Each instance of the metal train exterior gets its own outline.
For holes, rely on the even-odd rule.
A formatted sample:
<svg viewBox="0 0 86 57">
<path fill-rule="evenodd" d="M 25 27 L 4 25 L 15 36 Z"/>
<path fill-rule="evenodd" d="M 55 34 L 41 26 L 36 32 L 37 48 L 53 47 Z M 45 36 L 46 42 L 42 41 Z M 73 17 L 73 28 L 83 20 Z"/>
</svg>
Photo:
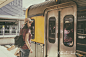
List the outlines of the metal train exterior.
<svg viewBox="0 0 86 57">
<path fill-rule="evenodd" d="M 36 42 L 35 43 L 39 43 L 44 45 L 43 54 L 44 55 L 40 57 L 77 57 L 83 56 L 85 57 L 86 55 L 86 48 L 85 50 L 86 44 L 86 35 L 85 33 L 86 29 L 85 25 L 86 27 L 86 3 L 85 3 L 86 1 L 84 0 L 58 0 L 54 1 L 56 0 L 53 0 L 49 1 L 35 5 L 30 6 L 26 11 L 26 18 L 30 18 L 35 21 L 33 22 L 32 27 L 32 36 L 33 34 L 32 41 Z M 70 44 L 70 42 L 65 42 L 65 35 L 68 36 L 65 32 L 67 32 L 64 30 L 68 28 L 66 27 L 70 27 L 69 33 L 71 31 L 73 32 L 70 35 L 72 39 Z M 32 56 L 32 57 L 36 57 L 36 56 Z M 34 44 L 31 46 L 33 47 Z M 40 49 L 39 46 L 38 49 Z M 42 53 L 37 53 L 40 54 Z M 37 56 L 38 57 L 39 57 L 41 56 Z M 35 53 L 36 55 L 36 52 Z"/>
</svg>

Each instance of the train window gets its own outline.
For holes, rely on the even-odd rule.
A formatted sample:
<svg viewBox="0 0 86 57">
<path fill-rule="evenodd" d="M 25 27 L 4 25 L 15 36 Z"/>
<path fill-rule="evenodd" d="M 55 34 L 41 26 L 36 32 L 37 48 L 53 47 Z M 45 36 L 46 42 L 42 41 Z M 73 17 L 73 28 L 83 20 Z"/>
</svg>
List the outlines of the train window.
<svg viewBox="0 0 86 57">
<path fill-rule="evenodd" d="M 64 34 L 63 32 L 64 37 L 63 40 L 64 38 L 63 42 L 65 46 L 67 46 L 72 47 L 74 42 L 74 19 L 73 15 L 68 15 L 64 17 L 64 24 L 63 22 L 64 26 L 64 30 L 63 28 Z"/>
<path fill-rule="evenodd" d="M 50 17 L 49 20 L 49 38 L 48 39 L 50 43 L 55 43 L 55 35 L 56 25 L 56 21 L 55 17 Z"/>
<path fill-rule="evenodd" d="M 31 25 L 31 29 L 32 39 L 36 38 L 35 37 L 35 20 L 33 19 L 32 18 L 33 22 Z"/>
</svg>

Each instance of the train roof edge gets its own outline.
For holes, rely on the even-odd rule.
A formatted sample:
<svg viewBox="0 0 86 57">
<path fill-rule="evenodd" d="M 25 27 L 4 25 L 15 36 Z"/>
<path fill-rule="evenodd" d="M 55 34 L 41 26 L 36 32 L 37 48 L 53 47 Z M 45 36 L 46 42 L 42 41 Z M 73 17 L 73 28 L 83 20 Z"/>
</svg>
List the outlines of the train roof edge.
<svg viewBox="0 0 86 57">
<path fill-rule="evenodd" d="M 46 1 L 42 3 L 39 3 L 39 4 L 34 4 L 34 5 L 32 5 L 28 8 L 28 17 L 32 17 L 32 16 L 40 16 L 40 15 L 43 15 L 44 11 L 47 7 L 49 7 L 49 6 L 57 5 L 57 4 L 65 3 L 65 2 L 73 1 L 76 2 L 78 8 L 78 10 L 82 10 L 83 8 L 86 8 L 85 6 L 86 5 L 86 0 L 79 0 L 79 1 L 78 0 L 58 0 L 58 2 L 55 2 L 55 0 Z M 82 8 L 83 7 L 83 8 Z"/>
</svg>

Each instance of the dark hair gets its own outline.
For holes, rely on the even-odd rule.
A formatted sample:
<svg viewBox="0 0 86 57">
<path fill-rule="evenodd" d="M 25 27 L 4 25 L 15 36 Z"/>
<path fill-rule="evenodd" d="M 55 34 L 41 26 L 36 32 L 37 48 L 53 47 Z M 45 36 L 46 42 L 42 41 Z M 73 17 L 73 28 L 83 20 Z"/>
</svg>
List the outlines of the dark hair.
<svg viewBox="0 0 86 57">
<path fill-rule="evenodd" d="M 26 23 L 23 28 L 24 29 L 28 29 L 27 23 Z"/>
<path fill-rule="evenodd" d="M 21 29 L 28 29 L 27 22 L 24 27 Z M 31 29 L 31 27 L 28 28 Z"/>
<path fill-rule="evenodd" d="M 71 26 L 70 26 L 65 29 L 67 30 L 71 30 Z"/>
</svg>

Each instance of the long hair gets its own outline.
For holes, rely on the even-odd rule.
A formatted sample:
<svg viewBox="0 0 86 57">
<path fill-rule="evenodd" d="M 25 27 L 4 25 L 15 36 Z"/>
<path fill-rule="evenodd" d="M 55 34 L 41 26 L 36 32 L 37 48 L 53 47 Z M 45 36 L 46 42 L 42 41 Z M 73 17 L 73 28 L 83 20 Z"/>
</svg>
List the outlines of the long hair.
<svg viewBox="0 0 86 57">
<path fill-rule="evenodd" d="M 22 29 L 28 29 L 27 22 Z"/>
<path fill-rule="evenodd" d="M 31 27 L 28 28 L 27 22 L 22 29 L 31 29 Z"/>
</svg>

